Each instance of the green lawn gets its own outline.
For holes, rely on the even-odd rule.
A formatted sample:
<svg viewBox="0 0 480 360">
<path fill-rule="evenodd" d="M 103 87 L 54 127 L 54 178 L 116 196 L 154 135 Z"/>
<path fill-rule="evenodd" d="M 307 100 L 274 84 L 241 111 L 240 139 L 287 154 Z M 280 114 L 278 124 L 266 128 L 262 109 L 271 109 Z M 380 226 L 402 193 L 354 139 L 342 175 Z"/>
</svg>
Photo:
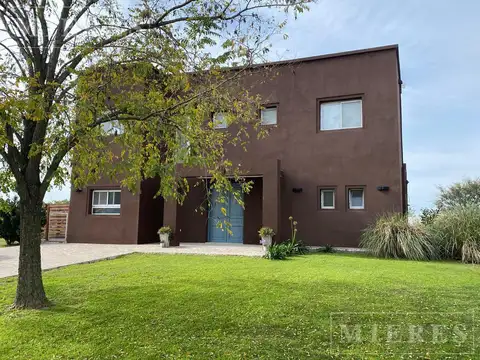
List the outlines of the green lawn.
<svg viewBox="0 0 480 360">
<path fill-rule="evenodd" d="M 258 359 L 378 359 L 382 358 L 445 359 L 480 358 L 480 352 L 467 356 L 445 354 L 470 351 L 471 310 L 479 310 L 480 272 L 478 267 L 453 263 L 398 261 L 373 259 L 358 255 L 316 254 L 283 261 L 269 261 L 261 258 L 167 255 L 132 255 L 113 260 L 49 271 L 44 276 L 47 293 L 57 305 L 49 310 L 35 311 L 12 311 L 8 309 L 14 295 L 14 279 L 0 279 L 0 359 L 211 359 Z M 425 327 L 424 342 L 392 342 L 402 338 L 407 324 Z M 353 326 L 359 324 L 363 332 L 377 326 L 379 335 L 375 342 L 363 336 L 358 344 L 352 341 Z M 436 338 L 439 344 L 432 344 L 428 327 L 434 324 L 445 325 L 443 338 Z M 397 326 L 398 334 L 391 343 L 386 342 L 385 330 L 387 325 Z M 451 328 L 459 323 L 464 334 L 452 340 Z M 340 323 L 350 326 L 344 336 L 340 337 Z"/>
</svg>

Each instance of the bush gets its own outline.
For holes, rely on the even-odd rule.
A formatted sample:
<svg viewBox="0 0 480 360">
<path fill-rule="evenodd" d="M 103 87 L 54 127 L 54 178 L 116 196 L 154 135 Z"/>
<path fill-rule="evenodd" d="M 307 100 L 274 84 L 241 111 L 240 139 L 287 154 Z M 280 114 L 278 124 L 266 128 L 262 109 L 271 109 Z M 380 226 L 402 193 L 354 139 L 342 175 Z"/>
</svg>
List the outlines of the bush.
<svg viewBox="0 0 480 360">
<path fill-rule="evenodd" d="M 473 204 L 480 206 L 480 178 L 475 179 L 470 179 L 464 180 L 460 182 L 455 183 L 447 187 L 440 187 L 440 193 L 436 202 L 436 206 L 441 210 L 454 208 L 460 206 L 467 206 Z"/>
<path fill-rule="evenodd" d="M 407 215 L 396 213 L 394 214 L 388 214 L 381 216 L 362 233 L 360 246 L 365 248 L 374 255 L 378 257 L 389 258 L 404 258 L 414 260 L 426 260 L 436 258 L 436 252 L 430 235 L 423 225 L 419 224 L 409 224 Z"/>
<path fill-rule="evenodd" d="M 2 203 L 0 207 L 0 237 L 5 239 L 7 245 L 11 245 L 15 243 L 20 241 L 20 214 L 18 200 L 17 198 L 6 200 L 2 200 Z"/>
<path fill-rule="evenodd" d="M 460 259 L 464 262 L 475 263 L 480 263 L 480 206 L 471 204 L 473 205 L 459 206 L 440 212 L 430 227 L 435 242 L 440 251 L 440 257 L 447 259 Z"/>
<path fill-rule="evenodd" d="M 332 245 L 328 244 L 326 245 L 322 248 L 322 252 L 327 253 L 334 253 L 335 251 L 335 250 Z"/>
<path fill-rule="evenodd" d="M 424 208 L 421 210 L 420 219 L 421 223 L 425 225 L 431 225 L 434 221 L 435 219 L 438 215 L 440 210 L 437 208 L 428 209 L 430 208 Z"/>
<path fill-rule="evenodd" d="M 305 254 L 309 252 L 309 248 L 303 244 L 302 240 L 297 240 L 297 221 L 294 220 L 292 216 L 289 217 L 291 228 L 291 238 L 287 240 L 284 244 L 287 250 L 287 255 L 290 256 L 297 255 L 301 255 Z"/>
<path fill-rule="evenodd" d="M 282 260 L 286 259 L 288 255 L 288 251 L 289 251 L 287 247 L 284 243 L 280 244 L 273 244 L 269 246 L 264 257 L 267 259 L 274 260 Z"/>
</svg>

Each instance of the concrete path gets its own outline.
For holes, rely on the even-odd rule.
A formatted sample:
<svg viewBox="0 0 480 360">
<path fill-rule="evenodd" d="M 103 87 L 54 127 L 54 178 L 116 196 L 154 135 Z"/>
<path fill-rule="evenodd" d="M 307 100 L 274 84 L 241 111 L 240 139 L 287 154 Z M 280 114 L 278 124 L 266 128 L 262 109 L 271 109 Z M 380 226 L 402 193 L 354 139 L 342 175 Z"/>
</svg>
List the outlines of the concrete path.
<svg viewBox="0 0 480 360">
<path fill-rule="evenodd" d="M 90 244 L 43 243 L 41 247 L 42 255 L 42 270 L 51 269 L 74 264 L 90 262 L 103 259 L 113 258 L 122 255 L 132 253 L 164 253 L 218 255 L 263 256 L 262 247 L 258 245 L 192 243 L 182 243 L 179 247 L 161 248 L 159 244 L 133 245 L 114 245 Z M 19 246 L 8 247 L 0 248 L 0 278 L 18 275 L 18 258 Z"/>
</svg>

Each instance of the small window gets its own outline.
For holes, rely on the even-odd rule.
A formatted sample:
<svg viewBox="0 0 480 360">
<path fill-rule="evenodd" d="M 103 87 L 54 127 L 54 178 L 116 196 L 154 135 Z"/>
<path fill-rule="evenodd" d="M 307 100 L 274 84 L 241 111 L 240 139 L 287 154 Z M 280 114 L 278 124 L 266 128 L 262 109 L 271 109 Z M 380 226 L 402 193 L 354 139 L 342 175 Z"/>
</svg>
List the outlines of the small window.
<svg viewBox="0 0 480 360">
<path fill-rule="evenodd" d="M 120 213 L 121 194 L 121 190 L 94 190 L 92 194 L 92 209 L 91 213 L 94 215 L 119 215 Z"/>
<path fill-rule="evenodd" d="M 349 200 L 349 209 L 364 209 L 364 188 L 360 188 L 356 189 L 352 188 L 348 190 Z"/>
<path fill-rule="evenodd" d="M 320 192 L 320 208 L 323 209 L 335 209 L 335 189 L 321 189 Z"/>
<path fill-rule="evenodd" d="M 124 126 L 117 120 L 113 120 L 111 121 L 105 122 L 101 125 L 104 132 L 108 134 L 114 134 L 116 135 L 124 133 Z"/>
<path fill-rule="evenodd" d="M 321 103 L 320 108 L 320 130 L 332 130 L 356 128 L 362 128 L 362 100 L 350 100 L 346 101 Z"/>
<path fill-rule="evenodd" d="M 261 110 L 261 124 L 264 125 L 276 125 L 277 123 L 277 106 L 269 106 L 264 109 Z"/>
<path fill-rule="evenodd" d="M 226 114 L 221 112 L 218 112 L 213 114 L 213 125 L 214 129 L 222 129 L 227 128 L 227 121 Z"/>
</svg>

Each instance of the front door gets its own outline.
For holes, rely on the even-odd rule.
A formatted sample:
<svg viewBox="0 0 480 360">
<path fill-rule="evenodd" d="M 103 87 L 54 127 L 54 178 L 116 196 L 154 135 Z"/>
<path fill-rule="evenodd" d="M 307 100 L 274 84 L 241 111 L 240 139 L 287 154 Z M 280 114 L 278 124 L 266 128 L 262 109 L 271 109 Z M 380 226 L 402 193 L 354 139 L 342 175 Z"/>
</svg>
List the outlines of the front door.
<svg viewBox="0 0 480 360">
<path fill-rule="evenodd" d="M 243 243 L 243 223 L 244 211 L 241 205 L 236 200 L 233 194 L 229 194 L 224 204 L 217 202 L 219 195 L 217 191 L 213 189 L 211 196 L 208 227 L 208 242 L 215 242 Z M 231 234 L 227 231 L 225 223 L 226 222 L 230 223 Z M 240 190 L 240 186 L 238 184 L 234 184 L 235 190 Z M 222 212 L 222 207 L 225 208 L 225 216 Z"/>
</svg>

